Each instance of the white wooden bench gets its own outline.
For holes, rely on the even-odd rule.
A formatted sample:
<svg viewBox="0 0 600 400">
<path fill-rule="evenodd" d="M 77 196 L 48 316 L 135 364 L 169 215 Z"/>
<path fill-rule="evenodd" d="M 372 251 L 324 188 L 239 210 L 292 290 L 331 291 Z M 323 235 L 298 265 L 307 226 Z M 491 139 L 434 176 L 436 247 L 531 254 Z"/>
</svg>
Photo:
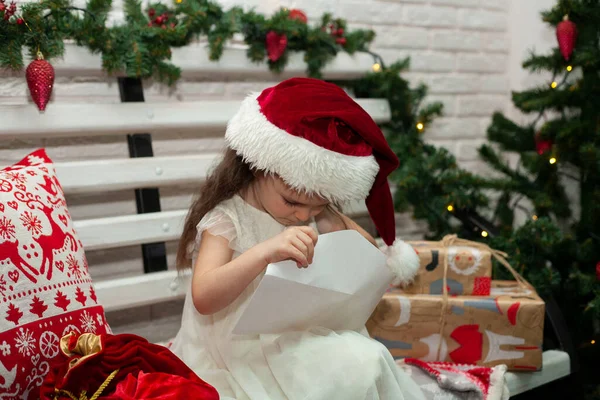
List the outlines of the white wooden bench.
<svg viewBox="0 0 600 400">
<path fill-rule="evenodd" d="M 16 138 L 48 138 L 102 135 L 120 136 L 137 132 L 150 133 L 156 137 L 174 131 L 194 132 L 198 137 L 217 130 L 223 133 L 226 123 L 236 110 L 240 102 L 227 100 L 213 101 L 194 102 L 96 104 L 69 104 L 51 103 L 44 114 L 39 113 L 34 105 L 0 106 L 2 121 L 0 132 L 0 144 Z M 113 191 L 189 184 L 197 187 L 219 154 L 206 154 L 159 157 L 60 162 L 56 166 L 60 181 L 67 195 L 90 193 L 110 195 Z M 187 209 L 81 220 L 75 220 L 76 229 L 87 252 L 149 243 L 174 241 L 178 239 Z M 95 282 L 98 297 L 108 312 L 181 299 L 184 295 L 185 282 L 178 278 L 175 270 L 163 271 Z M 219 63 L 210 62 L 202 45 L 174 50 L 173 61 L 183 68 L 184 76 L 253 77 L 262 76 L 274 81 L 286 76 L 302 75 L 305 69 L 301 54 L 293 55 L 284 75 L 275 77 L 268 73 L 266 66 L 247 62 L 244 49 L 228 49 Z M 570 371 L 568 355 L 561 351 L 552 350 L 544 353 L 544 371 L 532 373 L 509 373 L 507 377 L 512 394 L 520 393 L 568 375 Z M 75 46 L 68 46 L 64 61 L 56 62 L 57 76 L 100 74 L 100 59 Z M 352 57 L 342 54 L 323 71 L 326 79 L 357 79 L 372 68 L 373 59 L 370 55 L 362 54 Z M 389 121 L 390 113 L 388 102 L 382 99 L 357 99 L 377 122 Z M 364 214 L 366 210 L 363 204 L 354 204 L 348 212 L 354 216 Z"/>
</svg>

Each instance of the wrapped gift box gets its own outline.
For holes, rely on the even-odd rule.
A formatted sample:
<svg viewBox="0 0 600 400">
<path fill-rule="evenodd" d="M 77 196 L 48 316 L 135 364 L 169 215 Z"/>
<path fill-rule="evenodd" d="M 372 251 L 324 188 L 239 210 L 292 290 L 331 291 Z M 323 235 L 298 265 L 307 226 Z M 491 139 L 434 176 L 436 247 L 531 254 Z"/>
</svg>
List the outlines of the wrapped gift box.
<svg viewBox="0 0 600 400">
<path fill-rule="evenodd" d="M 446 236 L 443 241 L 417 241 L 409 242 L 418 254 L 420 259 L 420 266 L 417 274 L 411 285 L 402 288 L 406 293 L 419 294 L 442 294 L 442 287 L 444 268 L 447 268 L 447 284 L 449 293 L 455 295 L 489 295 L 491 286 L 492 266 L 492 256 L 493 250 L 482 244 L 459 239 L 449 241 Z"/>
<path fill-rule="evenodd" d="M 447 296 L 445 303 L 442 295 L 408 294 L 398 289 L 388 291 L 376 308 L 366 325 L 370 336 L 384 344 L 396 359 L 410 357 L 428 361 L 442 361 L 467 364 L 474 364 L 489 367 L 505 363 L 510 370 L 534 371 L 542 368 L 542 347 L 545 304 L 530 285 L 509 281 L 493 281 L 490 296 Z"/>
</svg>

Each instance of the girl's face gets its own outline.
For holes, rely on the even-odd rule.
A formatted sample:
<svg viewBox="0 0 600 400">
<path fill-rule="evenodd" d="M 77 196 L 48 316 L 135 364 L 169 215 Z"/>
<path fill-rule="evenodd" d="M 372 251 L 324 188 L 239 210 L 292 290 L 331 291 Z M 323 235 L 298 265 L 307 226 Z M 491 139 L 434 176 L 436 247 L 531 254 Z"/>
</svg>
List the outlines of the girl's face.
<svg viewBox="0 0 600 400">
<path fill-rule="evenodd" d="M 267 212 L 280 223 L 287 226 L 294 225 L 300 225 L 322 212 L 329 203 L 327 200 L 315 195 L 310 195 L 298 192 L 292 189 L 279 177 L 268 175 L 258 174 L 256 178 L 254 194 L 257 200 L 264 209 Z"/>
</svg>

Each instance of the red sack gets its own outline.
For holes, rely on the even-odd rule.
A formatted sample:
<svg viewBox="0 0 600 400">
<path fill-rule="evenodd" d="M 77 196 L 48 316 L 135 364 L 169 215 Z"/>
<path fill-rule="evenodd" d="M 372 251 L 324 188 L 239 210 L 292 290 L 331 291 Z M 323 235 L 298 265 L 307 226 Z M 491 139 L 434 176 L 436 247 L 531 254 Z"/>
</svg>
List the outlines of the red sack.
<svg viewBox="0 0 600 400">
<path fill-rule="evenodd" d="M 158 400 L 181 399 L 182 390 L 185 394 L 184 398 L 199 400 L 218 400 L 219 396 L 215 388 L 202 380 L 166 347 L 150 343 L 141 337 L 130 334 L 111 335 L 107 334 L 98 335 L 87 333 L 79 335 L 72 333 L 61 339 L 60 348 L 63 355 L 60 362 L 56 363 L 46 377 L 41 388 L 40 400 L 57 400 L 79 398 L 85 393 L 88 399 L 99 393 L 95 398 L 108 400 L 153 399 Z"/>
<path fill-rule="evenodd" d="M 102 398 L 102 400 L 163 400 L 172 399 L 203 400 L 208 398 L 202 381 L 196 380 L 192 380 L 178 376 L 159 372 L 147 373 L 140 371 L 136 377 L 131 373 L 122 381 L 117 386 L 115 392 L 111 395 Z"/>
</svg>

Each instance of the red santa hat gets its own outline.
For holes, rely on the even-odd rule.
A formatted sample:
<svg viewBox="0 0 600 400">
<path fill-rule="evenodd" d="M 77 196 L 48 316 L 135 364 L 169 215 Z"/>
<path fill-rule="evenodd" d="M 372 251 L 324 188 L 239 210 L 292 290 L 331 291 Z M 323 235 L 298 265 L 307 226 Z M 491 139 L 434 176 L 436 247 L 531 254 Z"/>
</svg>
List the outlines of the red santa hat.
<svg viewBox="0 0 600 400">
<path fill-rule="evenodd" d="M 384 250 L 388 256 L 388 265 L 402 282 L 411 280 L 419 265 L 418 257 L 411 246 L 396 238 L 393 202 L 387 179 L 388 175 L 399 166 L 399 162 L 380 129 L 367 112 L 338 86 L 320 80 L 308 78 L 292 78 L 245 99 L 236 115 L 229 121 L 225 137 L 228 145 L 240 155 L 254 168 L 278 175 L 291 187 L 297 190 L 318 195 L 333 202 L 340 203 L 356 200 L 365 200 L 368 211 L 381 237 L 387 245 Z"/>
</svg>

